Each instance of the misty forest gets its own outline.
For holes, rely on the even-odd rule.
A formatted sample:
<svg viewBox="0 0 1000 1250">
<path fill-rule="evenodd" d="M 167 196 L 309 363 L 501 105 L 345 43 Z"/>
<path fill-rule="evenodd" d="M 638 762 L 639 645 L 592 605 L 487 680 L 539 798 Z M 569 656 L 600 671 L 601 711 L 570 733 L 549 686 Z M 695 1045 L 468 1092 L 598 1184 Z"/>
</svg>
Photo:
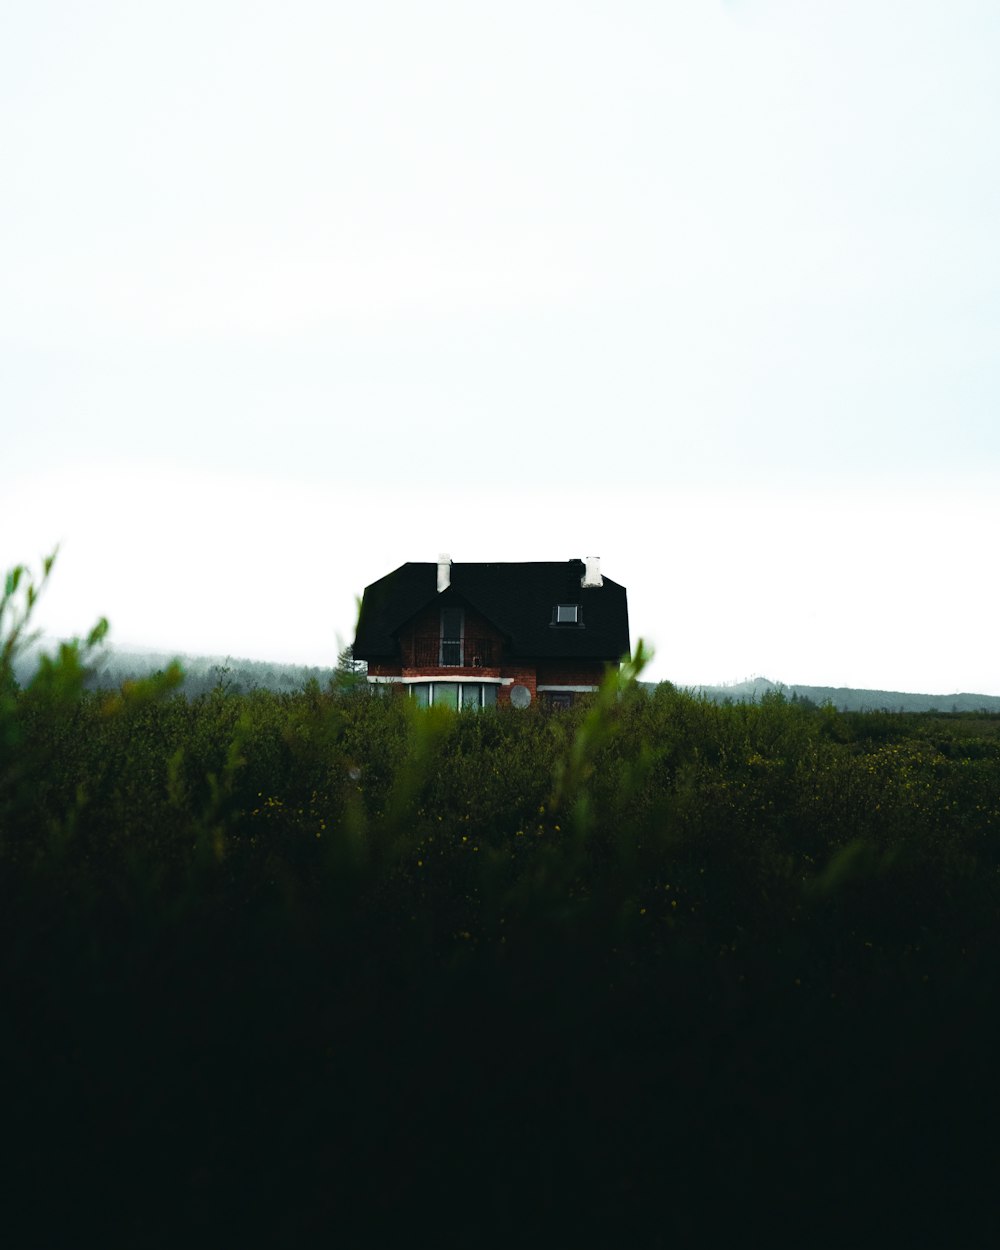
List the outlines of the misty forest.
<svg viewBox="0 0 1000 1250">
<path fill-rule="evenodd" d="M 375 697 L 346 651 L 335 669 L 303 671 L 295 682 L 217 664 L 195 681 L 174 662 L 127 678 L 108 667 L 105 623 L 50 652 L 29 650 L 31 614 L 52 562 L 37 577 L 20 567 L 6 577 L 0 617 L 0 891 L 6 1222 L 10 1245 L 70 1245 L 101 1229 L 108 1244 L 164 1248 L 213 1238 L 225 1244 L 306 1245 L 336 1229 L 353 1245 L 393 1244 L 409 1232 L 440 1245 L 719 1244 L 751 1227 L 799 1245 L 986 1244 L 995 1213 L 1000 877 L 1000 710 L 852 710 L 776 688 L 752 700 L 642 683 L 643 646 L 590 698 L 567 710 L 418 708 L 405 698 Z"/>
</svg>

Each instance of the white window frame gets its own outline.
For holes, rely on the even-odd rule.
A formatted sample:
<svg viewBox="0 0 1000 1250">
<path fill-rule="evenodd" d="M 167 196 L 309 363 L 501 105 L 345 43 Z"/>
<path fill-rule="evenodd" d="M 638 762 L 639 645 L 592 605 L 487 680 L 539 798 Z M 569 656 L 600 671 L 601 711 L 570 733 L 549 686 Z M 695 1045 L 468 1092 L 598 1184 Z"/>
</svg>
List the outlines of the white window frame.
<svg viewBox="0 0 1000 1250">
<path fill-rule="evenodd" d="M 435 686 L 441 685 L 456 686 L 458 695 L 457 704 L 458 710 L 462 710 L 466 706 L 464 686 L 475 686 L 479 688 L 479 702 L 475 705 L 478 710 L 483 710 L 485 705 L 483 699 L 482 688 L 489 685 L 498 687 L 503 683 L 497 679 L 470 680 L 466 678 L 442 679 L 438 677 L 404 678 L 400 683 L 409 687 L 408 695 L 412 697 L 412 688 L 417 685 L 427 685 L 429 689 L 428 706 L 434 706 Z M 488 706 L 495 706 L 495 703 Z"/>
<path fill-rule="evenodd" d="M 595 692 L 599 689 L 598 685 L 543 684 L 537 686 L 537 692 L 572 693 L 591 693 Z"/>
<path fill-rule="evenodd" d="M 369 675 L 368 680 L 373 683 L 393 683 L 403 685 L 410 685 L 425 682 L 466 682 L 473 684 L 511 685 L 516 679 L 482 676 L 459 676 L 453 677 L 436 674 L 432 675 L 402 676 L 394 675 L 387 676 L 375 675 Z"/>
<path fill-rule="evenodd" d="M 580 621 L 580 605 L 577 603 L 560 603 L 555 605 L 555 624 L 560 625 L 579 625 Z M 573 614 L 571 619 L 565 619 L 560 614 L 565 610 L 571 610 Z"/>
</svg>

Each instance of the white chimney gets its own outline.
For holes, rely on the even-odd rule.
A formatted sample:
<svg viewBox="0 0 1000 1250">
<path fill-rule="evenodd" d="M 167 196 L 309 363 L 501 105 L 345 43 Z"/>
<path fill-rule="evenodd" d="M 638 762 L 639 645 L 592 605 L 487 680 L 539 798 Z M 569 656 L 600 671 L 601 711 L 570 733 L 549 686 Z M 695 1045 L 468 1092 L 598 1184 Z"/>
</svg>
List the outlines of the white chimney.
<svg viewBox="0 0 1000 1250">
<path fill-rule="evenodd" d="M 584 576 L 581 580 L 582 587 L 587 588 L 601 587 L 603 584 L 603 580 L 600 570 L 600 556 L 587 556 L 585 562 L 586 568 Z"/>
<path fill-rule="evenodd" d="M 437 588 L 438 594 L 448 588 L 450 584 L 451 570 L 451 557 L 447 554 L 442 554 L 438 556 L 437 573 Z"/>
</svg>

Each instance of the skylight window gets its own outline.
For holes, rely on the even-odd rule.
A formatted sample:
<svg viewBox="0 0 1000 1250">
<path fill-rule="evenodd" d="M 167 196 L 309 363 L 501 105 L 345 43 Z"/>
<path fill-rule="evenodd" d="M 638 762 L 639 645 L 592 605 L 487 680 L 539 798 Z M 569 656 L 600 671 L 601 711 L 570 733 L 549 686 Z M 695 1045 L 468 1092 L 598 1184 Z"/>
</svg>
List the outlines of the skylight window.
<svg viewBox="0 0 1000 1250">
<path fill-rule="evenodd" d="M 556 624 L 579 624 L 579 604 L 556 604 L 555 620 Z"/>
</svg>

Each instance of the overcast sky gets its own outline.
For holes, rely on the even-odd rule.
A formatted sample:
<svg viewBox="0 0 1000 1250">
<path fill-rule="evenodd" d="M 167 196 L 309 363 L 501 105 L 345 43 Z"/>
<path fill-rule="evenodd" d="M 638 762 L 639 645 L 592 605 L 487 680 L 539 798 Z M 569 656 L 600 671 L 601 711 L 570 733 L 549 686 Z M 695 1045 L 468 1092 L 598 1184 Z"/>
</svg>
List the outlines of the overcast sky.
<svg viewBox="0 0 1000 1250">
<path fill-rule="evenodd" d="M 1000 694 L 998 543 L 1000 466 L 1000 6 L 993 0 L 604 0 L 318 2 L 33 0 L 0 13 L 0 558 L 5 568 L 62 549 L 37 623 L 51 633 L 82 633 L 104 613 L 119 644 L 328 665 L 353 634 L 355 595 L 404 560 L 548 560 L 600 554 L 605 573 L 628 586 L 632 630 L 657 648 L 649 677 L 706 684 L 761 674 L 790 683 Z"/>
</svg>

